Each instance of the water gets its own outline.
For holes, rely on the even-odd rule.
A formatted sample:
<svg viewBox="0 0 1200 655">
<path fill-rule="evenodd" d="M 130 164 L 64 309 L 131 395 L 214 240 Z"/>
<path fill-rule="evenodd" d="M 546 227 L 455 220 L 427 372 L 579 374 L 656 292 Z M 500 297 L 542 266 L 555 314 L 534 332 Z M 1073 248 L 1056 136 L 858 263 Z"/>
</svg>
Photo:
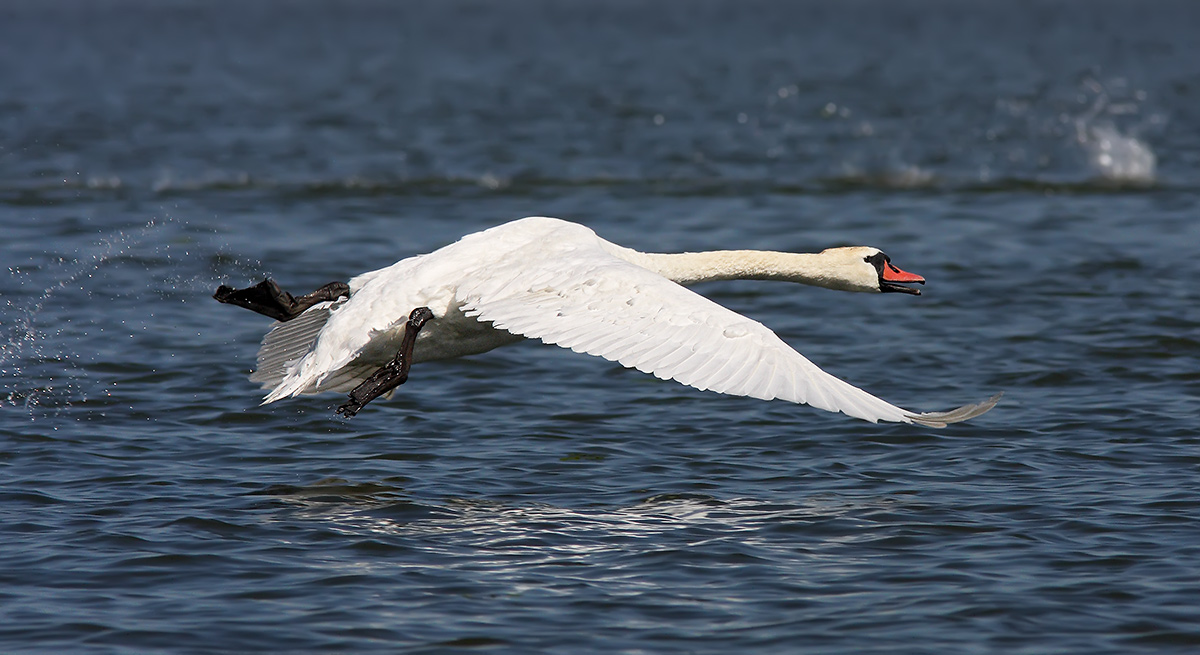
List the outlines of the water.
<svg viewBox="0 0 1200 655">
<path fill-rule="evenodd" d="M 1051 3 L 515 2 L 497 3 L 63 2 L 0 7 L 0 522 L 0 651 L 49 653 L 172 652 L 1135 653 L 1194 652 L 1200 642 L 1200 300 L 1195 253 L 1200 242 L 1196 9 L 1191 3 Z M 350 422 L 334 417 L 338 395 L 257 406 L 261 392 L 245 379 L 268 320 L 209 299 L 218 283 L 245 285 L 269 275 L 299 292 L 435 248 L 476 230 L 531 213 L 571 218 L 626 246 L 662 251 L 733 247 L 809 250 L 850 243 L 875 245 L 929 280 L 924 297 L 860 296 L 765 282 L 714 283 L 698 290 L 765 323 L 827 370 L 912 410 L 940 410 L 1005 390 L 1005 401 L 988 416 L 943 430 L 864 423 L 804 407 L 705 394 L 555 348 L 526 343 L 465 360 L 419 366 L 394 400 L 374 403 Z"/>
</svg>

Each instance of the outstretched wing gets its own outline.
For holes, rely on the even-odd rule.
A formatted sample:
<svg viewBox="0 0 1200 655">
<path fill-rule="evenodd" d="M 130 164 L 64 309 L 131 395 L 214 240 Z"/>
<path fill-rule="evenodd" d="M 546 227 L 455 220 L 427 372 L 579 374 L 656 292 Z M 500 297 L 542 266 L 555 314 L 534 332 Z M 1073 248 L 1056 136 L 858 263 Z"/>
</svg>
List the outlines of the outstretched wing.
<svg viewBox="0 0 1200 655">
<path fill-rule="evenodd" d="M 918 414 L 894 406 L 821 370 L 763 325 L 726 308 L 658 274 L 614 256 L 599 246 L 591 248 L 575 243 L 548 257 L 544 243 L 534 258 L 512 258 L 517 264 L 490 270 L 487 277 L 461 286 L 456 295 L 466 314 L 510 332 L 618 362 L 622 365 L 700 389 L 767 400 L 778 398 L 868 420 L 916 423 L 937 427 L 971 418 L 990 409 L 996 399 L 946 412 Z"/>
</svg>

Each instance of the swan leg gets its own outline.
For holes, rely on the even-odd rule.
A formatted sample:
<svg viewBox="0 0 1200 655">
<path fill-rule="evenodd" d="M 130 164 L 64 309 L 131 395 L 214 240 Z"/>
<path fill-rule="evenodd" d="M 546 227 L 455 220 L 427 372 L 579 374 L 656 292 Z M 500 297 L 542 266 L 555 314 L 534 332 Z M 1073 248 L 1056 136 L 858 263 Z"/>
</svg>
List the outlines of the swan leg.
<svg viewBox="0 0 1200 655">
<path fill-rule="evenodd" d="M 433 318 L 433 312 L 427 307 L 420 307 L 412 311 L 406 324 L 404 336 L 398 353 L 394 358 L 353 389 L 349 395 L 349 401 L 337 408 L 336 412 L 347 418 L 352 417 L 373 399 L 394 389 L 406 381 L 409 373 L 415 341 L 419 332 L 426 322 Z"/>
<path fill-rule="evenodd" d="M 240 306 L 283 322 L 290 320 L 316 304 L 325 301 L 331 301 L 350 294 L 349 286 L 342 282 L 332 282 L 306 295 L 295 297 L 282 289 L 272 279 L 266 279 L 255 286 L 237 290 L 225 285 L 220 285 L 213 297 L 219 302 Z"/>
</svg>

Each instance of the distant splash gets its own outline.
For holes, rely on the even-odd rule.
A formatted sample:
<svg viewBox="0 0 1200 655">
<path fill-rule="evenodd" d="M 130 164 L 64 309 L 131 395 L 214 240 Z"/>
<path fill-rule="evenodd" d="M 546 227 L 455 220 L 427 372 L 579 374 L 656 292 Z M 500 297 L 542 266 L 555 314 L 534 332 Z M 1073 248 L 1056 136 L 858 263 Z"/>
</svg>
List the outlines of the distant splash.
<svg viewBox="0 0 1200 655">
<path fill-rule="evenodd" d="M 1104 179 L 1116 182 L 1139 184 L 1151 184 L 1155 182 L 1156 170 L 1156 156 L 1146 143 L 1134 137 L 1121 134 L 1115 127 L 1109 124 L 1082 126 L 1078 138 L 1088 154 L 1090 163 L 1097 175 Z"/>
<path fill-rule="evenodd" d="M 1140 113 L 1139 101 L 1144 100 L 1144 94 L 1135 93 L 1132 101 L 1114 102 L 1107 87 L 1096 80 L 1088 79 L 1083 82 L 1085 92 L 1094 95 L 1090 108 L 1074 120 L 1075 140 L 1085 149 L 1092 172 L 1104 180 L 1120 184 L 1149 185 L 1156 181 L 1157 157 L 1146 142 L 1128 133 L 1124 133 L 1114 124 L 1115 117 Z"/>
</svg>

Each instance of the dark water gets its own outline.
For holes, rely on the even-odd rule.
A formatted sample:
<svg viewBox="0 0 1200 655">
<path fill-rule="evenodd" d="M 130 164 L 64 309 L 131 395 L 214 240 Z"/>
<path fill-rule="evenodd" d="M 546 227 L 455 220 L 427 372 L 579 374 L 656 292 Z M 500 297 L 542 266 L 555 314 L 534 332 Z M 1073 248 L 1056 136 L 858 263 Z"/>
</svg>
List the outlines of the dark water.
<svg viewBox="0 0 1200 655">
<path fill-rule="evenodd" d="M 1200 6 L 1188 3 L 682 2 L 11 2 L 0 6 L 0 525 L 0 652 L 1112 653 L 1195 652 L 1200 646 L 1200 73 Z M 711 283 L 700 291 L 767 324 L 828 370 L 912 410 L 942 409 L 1006 390 L 1005 402 L 985 418 L 943 430 L 863 423 L 805 407 L 704 394 L 554 348 L 527 343 L 467 360 L 419 366 L 396 400 L 374 404 L 350 422 L 332 415 L 341 397 L 322 396 L 257 407 L 261 392 L 245 378 L 268 320 L 209 300 L 217 283 L 248 284 L 268 274 L 301 291 L 443 245 L 466 233 L 532 213 L 579 220 L 616 242 L 651 251 L 736 247 L 810 250 L 848 243 L 875 244 L 930 281 L 924 297 L 852 295 L 771 283 Z"/>
</svg>

